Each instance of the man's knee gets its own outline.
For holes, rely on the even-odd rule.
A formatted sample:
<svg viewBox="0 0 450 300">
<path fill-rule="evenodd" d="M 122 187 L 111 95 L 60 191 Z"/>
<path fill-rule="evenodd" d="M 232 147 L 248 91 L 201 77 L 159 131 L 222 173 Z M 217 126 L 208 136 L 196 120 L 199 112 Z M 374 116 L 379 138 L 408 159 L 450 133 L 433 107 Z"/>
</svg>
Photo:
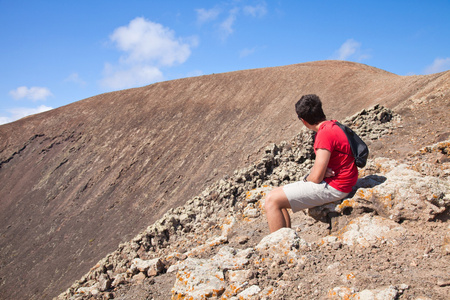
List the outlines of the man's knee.
<svg viewBox="0 0 450 300">
<path fill-rule="evenodd" d="M 277 197 L 277 194 L 273 192 L 269 192 L 269 193 L 266 197 L 264 206 L 266 211 L 268 210 L 275 209 L 279 209 L 281 208 L 279 202 L 279 197 Z"/>
<path fill-rule="evenodd" d="M 271 210 L 279 210 L 285 208 L 291 208 L 289 200 L 288 200 L 284 191 L 282 187 L 278 187 L 274 189 L 266 196 L 265 203 L 265 207 L 266 211 Z"/>
<path fill-rule="evenodd" d="M 269 191 L 269 195 L 268 193 L 265 198 L 264 207 L 266 211 L 271 209 L 271 208 L 273 205 L 273 198 L 271 193 Z"/>
</svg>

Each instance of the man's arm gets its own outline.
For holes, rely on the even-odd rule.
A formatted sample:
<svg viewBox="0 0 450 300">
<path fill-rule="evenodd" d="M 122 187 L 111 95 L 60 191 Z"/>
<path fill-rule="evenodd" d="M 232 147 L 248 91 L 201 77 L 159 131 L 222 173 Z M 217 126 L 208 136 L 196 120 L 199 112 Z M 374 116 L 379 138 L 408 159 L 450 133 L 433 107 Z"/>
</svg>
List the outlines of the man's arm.
<svg viewBox="0 0 450 300">
<path fill-rule="evenodd" d="M 329 150 L 325 149 L 317 149 L 316 152 L 316 158 L 313 166 L 309 175 L 306 179 L 308 181 L 315 182 L 313 183 L 318 183 L 322 182 L 326 175 L 330 175 L 328 174 L 333 171 L 329 170 L 327 174 L 327 167 L 331 156 L 331 152 Z"/>
</svg>

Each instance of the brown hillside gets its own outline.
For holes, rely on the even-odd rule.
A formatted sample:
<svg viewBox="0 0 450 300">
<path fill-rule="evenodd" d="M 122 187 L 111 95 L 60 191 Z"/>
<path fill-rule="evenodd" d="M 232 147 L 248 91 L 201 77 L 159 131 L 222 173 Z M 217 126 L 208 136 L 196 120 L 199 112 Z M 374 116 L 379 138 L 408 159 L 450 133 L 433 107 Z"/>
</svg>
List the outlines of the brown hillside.
<svg viewBox="0 0 450 300">
<path fill-rule="evenodd" d="M 402 143 L 398 143 L 398 135 L 373 143 L 373 154 L 398 157 L 440 139 L 448 138 L 449 132 L 442 124 L 448 117 L 450 72 L 421 76 L 400 76 L 361 64 L 338 61 L 323 61 L 280 67 L 249 70 L 162 82 L 143 87 L 99 95 L 50 111 L 0 126 L 0 299 L 48 299 L 62 292 L 101 258 L 160 217 L 168 209 L 184 203 L 213 181 L 254 160 L 268 143 L 290 139 L 301 128 L 293 109 L 294 102 L 303 94 L 316 93 L 323 99 L 328 118 L 341 119 L 378 103 L 398 111 L 406 121 L 399 133 Z M 410 109 L 412 102 L 421 109 Z"/>
</svg>

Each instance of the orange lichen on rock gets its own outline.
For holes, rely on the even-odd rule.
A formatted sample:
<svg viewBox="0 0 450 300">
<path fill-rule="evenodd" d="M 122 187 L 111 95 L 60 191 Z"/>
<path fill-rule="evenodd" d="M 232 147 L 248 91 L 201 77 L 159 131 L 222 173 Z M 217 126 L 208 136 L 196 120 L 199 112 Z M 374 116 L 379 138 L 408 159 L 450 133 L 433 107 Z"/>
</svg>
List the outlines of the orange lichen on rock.
<svg viewBox="0 0 450 300">
<path fill-rule="evenodd" d="M 270 295 L 275 291 L 273 290 L 275 289 L 271 288 L 267 291 L 266 295 L 268 296 Z"/>
<path fill-rule="evenodd" d="M 338 287 L 333 289 L 328 292 L 327 298 L 331 299 L 342 300 L 350 300 L 355 299 L 356 294 L 355 294 L 353 290 L 347 287 Z"/>
<path fill-rule="evenodd" d="M 422 154 L 437 152 L 450 156 L 450 141 L 443 141 L 445 142 L 440 142 L 432 146 L 427 146 L 419 150 L 419 153 Z"/>
<path fill-rule="evenodd" d="M 355 207 L 357 203 L 354 198 L 350 198 L 352 199 L 347 199 L 343 200 L 340 204 L 337 205 L 336 209 L 337 211 L 341 211 L 345 209 L 346 208 L 351 207 Z"/>
<path fill-rule="evenodd" d="M 366 200 L 370 200 L 373 194 L 374 193 L 373 188 L 368 188 L 364 189 L 358 189 L 356 193 L 356 196 L 362 199 Z"/>
<path fill-rule="evenodd" d="M 393 200 L 392 194 L 388 194 L 379 198 L 384 205 L 384 208 L 390 209 L 392 208 L 392 204 Z"/>
</svg>

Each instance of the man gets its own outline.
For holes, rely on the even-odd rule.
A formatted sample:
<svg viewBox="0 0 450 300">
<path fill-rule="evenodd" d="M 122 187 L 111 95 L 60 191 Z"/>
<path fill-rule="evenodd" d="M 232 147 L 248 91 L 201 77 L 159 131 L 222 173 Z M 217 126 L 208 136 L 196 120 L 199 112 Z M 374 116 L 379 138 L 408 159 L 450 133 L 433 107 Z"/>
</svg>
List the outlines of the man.
<svg viewBox="0 0 450 300">
<path fill-rule="evenodd" d="M 289 208 L 296 212 L 300 210 L 317 206 L 343 199 L 350 193 L 358 178 L 358 171 L 356 167 L 349 142 L 344 132 L 335 124 L 336 120 L 327 120 L 322 108 L 321 100 L 317 95 L 312 94 L 302 96 L 295 106 L 298 117 L 306 127 L 316 132 L 314 147 L 316 158 L 310 173 L 301 181 L 275 188 L 266 196 L 265 203 L 266 215 L 270 232 L 274 232 L 283 227 L 291 227 L 290 217 L 287 209 Z"/>
</svg>

